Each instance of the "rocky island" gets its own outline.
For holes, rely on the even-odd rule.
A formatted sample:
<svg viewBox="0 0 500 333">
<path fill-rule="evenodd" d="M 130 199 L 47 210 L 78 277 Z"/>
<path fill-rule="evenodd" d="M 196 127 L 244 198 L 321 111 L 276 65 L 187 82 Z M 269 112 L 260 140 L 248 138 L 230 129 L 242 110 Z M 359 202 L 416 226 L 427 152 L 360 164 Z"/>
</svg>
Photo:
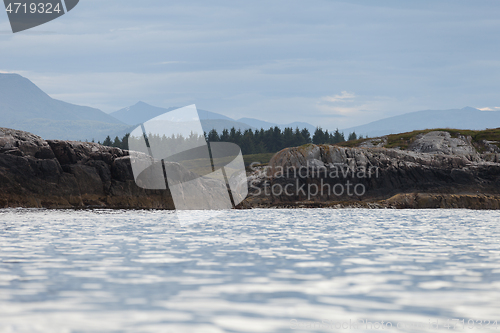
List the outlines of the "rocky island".
<svg viewBox="0 0 500 333">
<path fill-rule="evenodd" d="M 250 194 L 247 199 L 248 205 L 254 207 L 362 207 L 385 208 L 447 208 L 500 209 L 500 150 L 496 141 L 480 140 L 449 130 L 432 131 L 428 130 L 370 139 L 366 139 L 345 143 L 347 147 L 328 145 L 307 145 L 300 147 L 283 149 L 274 156 L 267 167 L 255 168 L 249 178 Z M 394 148 L 385 148 L 392 144 Z"/>
<path fill-rule="evenodd" d="M 287 148 L 277 153 L 267 165 L 253 165 L 248 174 L 249 195 L 239 208 L 267 207 L 334 207 L 409 208 L 451 208 L 500 209 L 500 151 L 496 142 L 489 140 L 476 140 L 470 135 L 443 130 L 417 132 L 409 138 L 402 133 L 399 145 L 394 145 L 394 137 L 384 137 L 347 143 L 351 146 L 317 145 L 310 144 L 301 147 Z M 22 131 L 0 128 L 0 207 L 75 208 L 173 209 L 174 205 L 168 190 L 145 190 L 135 184 L 128 151 L 87 142 L 44 140 L 38 136 Z"/>
</svg>

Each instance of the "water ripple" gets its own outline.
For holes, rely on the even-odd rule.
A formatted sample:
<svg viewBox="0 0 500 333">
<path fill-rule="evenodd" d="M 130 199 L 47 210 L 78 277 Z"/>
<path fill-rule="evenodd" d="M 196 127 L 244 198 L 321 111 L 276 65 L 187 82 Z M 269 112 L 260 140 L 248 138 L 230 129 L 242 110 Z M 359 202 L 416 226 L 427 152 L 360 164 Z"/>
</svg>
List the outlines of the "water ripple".
<svg viewBox="0 0 500 333">
<path fill-rule="evenodd" d="M 176 225 L 172 212 L 154 211 L 65 211 L 22 209 L 0 210 L 0 332 L 290 332 L 319 332 L 336 331 L 333 322 L 365 321 L 409 324 L 392 330 L 410 332 L 427 331 L 424 326 L 410 328 L 409 323 L 433 323 L 455 318 L 500 321 L 500 249 L 500 212 L 491 211 L 447 210 L 267 210 L 233 211 L 208 222 L 183 226 Z M 358 326 L 357 331 L 370 331 L 366 326 Z"/>
</svg>

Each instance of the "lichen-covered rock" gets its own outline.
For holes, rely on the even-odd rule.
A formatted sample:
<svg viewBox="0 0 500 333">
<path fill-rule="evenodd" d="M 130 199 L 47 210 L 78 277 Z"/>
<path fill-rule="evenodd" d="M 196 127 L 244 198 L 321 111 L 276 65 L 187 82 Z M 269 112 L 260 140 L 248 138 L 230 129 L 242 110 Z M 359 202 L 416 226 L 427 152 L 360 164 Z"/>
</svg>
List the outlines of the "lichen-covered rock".
<svg viewBox="0 0 500 333">
<path fill-rule="evenodd" d="M 408 150 L 423 153 L 429 153 L 451 155 L 459 155 L 464 156 L 471 160 L 478 160 L 479 157 L 475 148 L 472 144 L 472 138 L 460 135 L 458 138 L 453 138 L 449 132 L 441 131 L 433 131 L 428 133 L 418 135 L 413 143 L 408 148 Z"/>
<path fill-rule="evenodd" d="M 384 137 L 373 138 L 367 139 L 360 144 L 359 147 L 362 148 L 378 148 L 383 147 L 388 143 L 388 139 L 387 136 L 382 136 Z"/>
</svg>

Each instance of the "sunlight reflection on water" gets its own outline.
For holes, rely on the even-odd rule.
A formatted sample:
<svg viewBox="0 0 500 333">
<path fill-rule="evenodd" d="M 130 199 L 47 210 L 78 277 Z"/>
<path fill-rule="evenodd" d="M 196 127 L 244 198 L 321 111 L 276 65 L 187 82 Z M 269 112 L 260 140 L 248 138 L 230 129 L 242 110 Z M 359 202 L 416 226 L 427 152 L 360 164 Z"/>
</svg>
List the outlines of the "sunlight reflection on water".
<svg viewBox="0 0 500 333">
<path fill-rule="evenodd" d="M 340 331 L 327 323 L 366 320 L 377 322 L 426 323 L 456 318 L 500 321 L 500 225 L 500 212 L 459 210 L 267 210 L 231 211 L 209 222 L 184 226 L 176 225 L 173 213 L 161 211 L 70 211 L 10 209 L 0 211 L 0 332 L 290 332 L 323 332 Z M 392 331 L 427 331 L 423 329 L 398 329 L 394 326 Z M 356 331 L 365 331 L 367 327 L 360 325 Z"/>
</svg>

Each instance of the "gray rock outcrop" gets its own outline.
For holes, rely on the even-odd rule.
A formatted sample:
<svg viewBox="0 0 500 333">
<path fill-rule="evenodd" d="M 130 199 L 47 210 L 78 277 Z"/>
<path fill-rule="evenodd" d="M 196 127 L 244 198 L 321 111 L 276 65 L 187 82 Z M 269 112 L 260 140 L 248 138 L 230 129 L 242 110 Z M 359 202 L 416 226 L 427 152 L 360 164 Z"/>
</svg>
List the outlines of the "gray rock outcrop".
<svg viewBox="0 0 500 333">
<path fill-rule="evenodd" d="M 122 208 L 145 209 L 149 208 L 166 209 L 174 209 L 174 204 L 169 190 L 148 190 L 137 186 L 133 175 L 128 151 L 86 142 L 47 140 L 26 132 L 3 128 L 0 128 L 0 207 L 29 207 L 62 208 L 89 207 Z M 212 193 L 215 201 L 218 193 L 228 190 L 214 182 L 198 183 L 199 188 Z M 210 207 L 210 196 L 203 202 L 198 201 L 200 208 Z M 186 169 L 184 174 L 187 178 L 196 179 Z M 172 162 L 172 167 L 183 168 L 179 166 Z M 184 199 L 188 203 L 190 199 L 187 195 Z M 209 189 L 204 189 L 207 185 L 211 185 Z M 190 186 L 197 185 L 190 182 Z"/>
<path fill-rule="evenodd" d="M 482 160 L 475 150 L 471 151 L 464 138 L 459 140 L 433 133 L 429 136 L 420 138 L 411 150 L 406 151 L 394 149 L 378 148 L 350 148 L 327 145 L 310 145 L 282 150 L 272 158 L 267 168 L 255 170 L 249 179 L 250 194 L 247 200 L 249 205 L 263 207 L 277 205 L 312 203 L 378 202 L 382 200 L 387 200 L 399 194 L 421 193 L 447 195 L 470 195 L 487 194 L 496 197 L 492 202 L 500 201 L 500 177 L 500 163 Z M 394 201 L 389 206 L 397 206 Z M 418 152 L 425 149 L 428 153 Z M 496 208 L 493 204 L 486 207 Z M 459 202 L 474 202 L 472 200 Z"/>
<path fill-rule="evenodd" d="M 424 134 L 418 135 L 415 140 L 408 148 L 408 150 L 421 153 L 425 153 L 449 155 L 456 155 L 465 156 L 471 160 L 479 160 L 478 154 L 475 148 L 472 144 L 472 138 L 460 135 L 458 138 L 452 138 L 450 132 L 440 131 L 434 131 Z"/>
</svg>

